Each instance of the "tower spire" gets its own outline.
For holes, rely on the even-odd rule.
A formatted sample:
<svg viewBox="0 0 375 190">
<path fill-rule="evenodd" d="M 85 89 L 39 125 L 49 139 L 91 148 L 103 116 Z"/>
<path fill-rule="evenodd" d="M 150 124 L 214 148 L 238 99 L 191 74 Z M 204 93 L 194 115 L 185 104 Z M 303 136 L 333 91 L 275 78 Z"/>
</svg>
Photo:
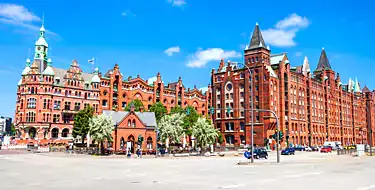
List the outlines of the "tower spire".
<svg viewBox="0 0 375 190">
<path fill-rule="evenodd" d="M 250 42 L 249 47 L 249 49 L 257 48 L 261 47 L 265 48 L 266 47 L 265 44 L 264 40 L 262 36 L 260 28 L 257 22 L 253 32 Z"/>
<path fill-rule="evenodd" d="M 316 70 L 317 71 L 328 70 L 332 70 L 332 69 L 329 62 L 326 52 L 324 48 L 322 48 L 322 50 L 319 60 Z"/>
</svg>

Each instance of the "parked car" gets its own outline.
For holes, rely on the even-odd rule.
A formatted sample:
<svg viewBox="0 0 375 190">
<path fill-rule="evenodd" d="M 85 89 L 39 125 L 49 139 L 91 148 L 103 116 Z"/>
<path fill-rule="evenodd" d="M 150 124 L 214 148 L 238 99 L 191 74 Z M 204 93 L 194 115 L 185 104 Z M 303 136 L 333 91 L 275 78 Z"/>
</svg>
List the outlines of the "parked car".
<svg viewBox="0 0 375 190">
<path fill-rule="evenodd" d="M 331 153 L 332 151 L 332 147 L 330 146 L 323 146 L 320 151 L 322 153 Z"/>
<path fill-rule="evenodd" d="M 305 151 L 305 147 L 300 145 L 296 145 L 298 146 L 294 147 L 294 150 L 297 151 Z"/>
<path fill-rule="evenodd" d="M 315 146 L 313 146 L 309 147 L 313 150 L 311 151 L 319 151 L 319 147 Z"/>
<path fill-rule="evenodd" d="M 355 145 L 351 145 L 349 146 L 345 146 L 344 149 L 350 150 L 351 149 L 355 149 L 357 147 Z"/>
<path fill-rule="evenodd" d="M 306 146 L 305 149 L 305 151 L 312 152 L 312 148 L 308 146 Z"/>
<path fill-rule="evenodd" d="M 268 159 L 268 153 L 266 149 L 262 148 L 256 148 L 258 149 L 254 149 L 254 158 L 256 159 L 263 158 Z M 248 151 L 245 151 L 244 155 L 247 159 L 251 159 L 251 150 L 246 150 Z"/>
<path fill-rule="evenodd" d="M 286 148 L 282 150 L 281 153 L 283 155 L 295 155 L 295 149 L 293 148 Z"/>
</svg>

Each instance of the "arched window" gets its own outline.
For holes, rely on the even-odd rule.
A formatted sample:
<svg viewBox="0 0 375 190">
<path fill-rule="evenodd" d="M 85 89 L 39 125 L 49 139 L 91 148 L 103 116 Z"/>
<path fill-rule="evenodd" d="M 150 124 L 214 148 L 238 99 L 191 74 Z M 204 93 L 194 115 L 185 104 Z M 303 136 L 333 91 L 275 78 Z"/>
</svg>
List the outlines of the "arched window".
<svg viewBox="0 0 375 190">
<path fill-rule="evenodd" d="M 148 149 L 152 149 L 153 147 L 153 141 L 151 137 L 148 137 L 147 140 L 147 147 Z"/>
<path fill-rule="evenodd" d="M 136 124 L 135 119 L 133 119 L 132 126 L 134 129 L 136 126 Z"/>
<path fill-rule="evenodd" d="M 66 138 L 67 136 L 68 138 L 69 130 L 68 128 L 64 128 L 62 131 L 62 137 Z"/>
<path fill-rule="evenodd" d="M 36 136 L 36 129 L 33 127 L 29 129 L 29 138 L 34 139 Z"/>
<path fill-rule="evenodd" d="M 51 138 L 58 138 L 59 129 L 57 128 L 53 128 L 51 132 Z"/>
<path fill-rule="evenodd" d="M 34 88 L 33 86 L 31 89 L 31 94 L 34 94 L 35 93 Z"/>
<path fill-rule="evenodd" d="M 129 118 L 128 123 L 128 127 L 132 126 L 131 125 L 131 120 Z"/>
</svg>

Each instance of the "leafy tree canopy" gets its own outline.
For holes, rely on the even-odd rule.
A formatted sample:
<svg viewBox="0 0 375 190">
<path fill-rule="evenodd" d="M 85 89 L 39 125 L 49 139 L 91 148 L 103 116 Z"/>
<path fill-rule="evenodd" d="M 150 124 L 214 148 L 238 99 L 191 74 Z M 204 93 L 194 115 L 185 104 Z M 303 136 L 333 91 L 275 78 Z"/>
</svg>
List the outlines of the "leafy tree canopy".
<svg viewBox="0 0 375 190">
<path fill-rule="evenodd" d="M 16 134 L 16 130 L 14 125 L 12 122 L 11 126 L 10 135 L 12 136 Z"/>
<path fill-rule="evenodd" d="M 207 122 L 206 118 L 202 117 L 199 117 L 197 121 L 194 124 L 192 128 L 192 135 L 197 138 L 197 142 L 202 149 L 208 145 L 212 144 L 216 141 L 219 134 L 218 130 L 214 128 L 212 124 L 209 124 L 209 122 Z"/>
<path fill-rule="evenodd" d="M 170 114 L 181 113 L 185 113 L 185 110 L 180 106 L 176 106 L 172 108 L 170 112 Z"/>
<path fill-rule="evenodd" d="M 186 115 L 184 119 L 184 127 L 188 136 L 191 136 L 192 132 L 192 127 L 197 121 L 200 116 L 197 112 L 194 107 L 190 106 L 188 106 L 184 109 L 186 114 L 187 113 L 190 113 Z"/>
<path fill-rule="evenodd" d="M 94 110 L 91 106 L 87 106 L 85 109 L 81 110 L 75 115 L 74 120 L 73 133 L 73 137 L 81 136 L 82 140 L 84 140 L 89 130 L 89 122 L 91 118 L 92 118 L 94 114 Z"/>
<path fill-rule="evenodd" d="M 156 120 L 158 124 L 160 120 L 165 114 L 166 116 L 167 110 L 161 102 L 157 102 L 152 105 L 151 106 L 149 111 L 152 112 L 156 113 L 155 114 Z"/>
<path fill-rule="evenodd" d="M 125 111 L 130 111 L 132 105 L 134 105 L 134 111 L 138 112 L 142 109 L 140 108 L 144 108 L 142 101 L 138 99 L 134 99 L 136 100 L 133 100 L 127 104 L 126 108 L 125 106 Z"/>
</svg>

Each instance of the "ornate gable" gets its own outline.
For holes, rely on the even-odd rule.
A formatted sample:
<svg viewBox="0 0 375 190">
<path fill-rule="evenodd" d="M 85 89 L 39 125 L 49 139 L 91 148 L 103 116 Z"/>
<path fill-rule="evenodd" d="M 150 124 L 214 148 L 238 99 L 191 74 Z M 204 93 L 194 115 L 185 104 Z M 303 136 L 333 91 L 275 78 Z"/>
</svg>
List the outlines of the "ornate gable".
<svg viewBox="0 0 375 190">
<path fill-rule="evenodd" d="M 82 70 L 79 66 L 77 61 L 75 60 L 74 59 L 70 67 L 67 71 L 67 72 L 64 77 L 65 79 L 76 80 L 83 81 L 83 78 L 81 74 L 82 74 Z"/>
</svg>

